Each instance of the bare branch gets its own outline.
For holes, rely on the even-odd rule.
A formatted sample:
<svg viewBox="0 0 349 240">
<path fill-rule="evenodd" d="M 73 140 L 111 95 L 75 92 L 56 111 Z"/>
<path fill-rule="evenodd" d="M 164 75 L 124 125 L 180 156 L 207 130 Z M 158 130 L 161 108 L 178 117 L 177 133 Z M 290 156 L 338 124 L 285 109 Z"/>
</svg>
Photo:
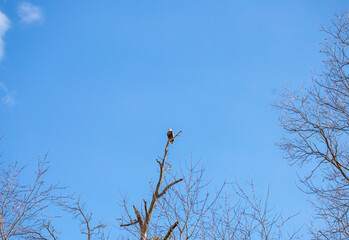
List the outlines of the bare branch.
<svg viewBox="0 0 349 240">
<path fill-rule="evenodd" d="M 171 171 L 171 166 L 165 169 L 166 162 L 168 154 L 168 148 L 171 141 L 179 135 L 181 132 L 180 130 L 174 137 L 173 139 L 168 139 L 164 150 L 164 154 L 161 160 L 156 159 L 156 161 L 159 165 L 159 175 L 157 183 L 152 195 L 152 199 L 148 208 L 146 200 L 143 200 L 144 204 L 144 214 L 141 214 L 135 206 L 133 205 L 134 212 L 138 220 L 130 220 L 132 219 L 127 208 L 125 201 L 123 203 L 124 210 L 124 214 L 130 219 L 129 223 L 125 224 L 123 223 L 124 217 L 118 220 L 121 222 L 120 227 L 126 227 L 133 226 L 138 223 L 139 227 L 132 230 L 127 230 L 136 236 L 139 234 L 141 240 L 146 240 L 148 236 L 149 229 L 149 225 L 154 211 L 160 197 L 161 197 L 173 186 L 184 179 L 177 180 L 172 183 L 168 185 L 161 191 L 160 190 L 162 186 L 165 172 Z M 175 227 L 174 227 L 171 232 L 172 232 Z"/>
</svg>

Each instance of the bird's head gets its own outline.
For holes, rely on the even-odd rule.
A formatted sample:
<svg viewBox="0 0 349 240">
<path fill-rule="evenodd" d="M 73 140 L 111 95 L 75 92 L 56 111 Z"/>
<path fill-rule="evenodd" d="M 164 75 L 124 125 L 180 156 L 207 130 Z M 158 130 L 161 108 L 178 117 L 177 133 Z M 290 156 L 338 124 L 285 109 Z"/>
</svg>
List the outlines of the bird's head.
<svg viewBox="0 0 349 240">
<path fill-rule="evenodd" d="M 172 129 L 168 129 L 168 131 L 172 131 Z"/>
</svg>

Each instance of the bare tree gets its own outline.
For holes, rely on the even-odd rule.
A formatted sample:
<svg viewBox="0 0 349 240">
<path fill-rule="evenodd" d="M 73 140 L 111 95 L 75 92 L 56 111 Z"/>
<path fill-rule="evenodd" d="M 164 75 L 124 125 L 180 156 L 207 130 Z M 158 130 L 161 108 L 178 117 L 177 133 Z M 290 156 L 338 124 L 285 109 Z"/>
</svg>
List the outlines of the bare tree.
<svg viewBox="0 0 349 240">
<path fill-rule="evenodd" d="M 8 166 L 0 169 L 0 221 L 0 236 L 2 240 L 15 239 L 49 239 L 45 236 L 56 234 L 51 225 L 49 219 L 53 219 L 54 215 L 50 213 L 49 208 L 57 201 L 64 197 L 58 193 L 63 189 L 56 185 L 48 185 L 45 181 L 45 175 L 48 169 L 48 165 L 45 155 L 44 160 L 38 159 L 37 167 L 35 173 L 34 181 L 30 184 L 24 183 L 21 177 L 25 167 L 19 167 L 17 162 L 13 163 L 9 162 Z"/>
<path fill-rule="evenodd" d="M 29 180 L 23 181 L 25 166 L 19 166 L 18 161 L 12 162 L 10 160 L 6 166 L 3 162 L 0 171 L 0 240 L 7 240 L 25 239 L 36 240 L 58 240 L 60 234 L 54 226 L 53 221 L 61 216 L 56 215 L 63 209 L 73 214 L 75 219 L 80 220 L 81 233 L 87 236 L 88 240 L 96 239 L 101 240 L 109 239 L 105 234 L 106 224 L 100 223 L 97 225 L 92 225 L 92 213 L 85 210 L 84 205 L 80 200 L 80 196 L 75 202 L 71 195 L 65 194 L 65 187 L 60 187 L 58 184 L 52 185 L 47 184 L 45 178 L 49 168 L 46 154 L 43 159 L 38 158 L 36 169 L 33 177 L 29 177 Z"/>
<path fill-rule="evenodd" d="M 234 214 L 231 215 L 235 217 L 235 223 L 231 226 L 227 224 L 225 228 L 225 232 L 227 236 L 219 239 L 261 239 L 265 240 L 280 239 L 286 239 L 290 240 L 295 239 L 300 239 L 300 236 L 297 235 L 300 228 L 290 233 L 285 230 L 285 225 L 299 213 L 286 217 L 280 212 L 276 211 L 274 208 L 269 206 L 270 189 L 268 188 L 264 197 L 257 195 L 252 177 L 248 184 L 247 190 L 243 189 L 237 182 L 233 186 L 236 194 Z M 226 212 L 232 211 L 232 209 L 225 207 L 225 214 L 222 216 L 226 215 Z M 223 217 L 226 221 L 224 222 L 228 224 L 227 217 Z M 233 228 L 236 231 L 232 231 Z"/>
<path fill-rule="evenodd" d="M 205 167 L 200 164 L 201 161 L 193 162 L 192 157 L 190 161 L 185 167 L 180 167 L 181 178 L 183 179 L 183 183 L 169 190 L 167 194 L 159 201 L 159 207 L 157 210 L 156 215 L 157 221 L 153 223 L 153 228 L 155 232 L 162 232 L 169 228 L 173 221 L 180 223 L 174 232 L 172 237 L 174 240 L 193 239 L 201 239 L 202 235 L 207 235 L 205 224 L 210 223 L 209 219 L 211 212 L 217 205 L 217 203 L 226 184 L 225 182 L 219 187 L 217 191 L 211 186 L 212 180 L 208 181 L 205 181 Z M 176 177 L 173 175 L 169 175 L 165 182 L 173 182 Z"/>
<path fill-rule="evenodd" d="M 145 199 L 143 206 L 145 211 L 139 212 L 137 208 L 133 205 L 133 210 L 136 216 L 135 220 L 128 208 L 127 199 L 124 197 L 120 205 L 124 210 L 122 218 L 120 219 L 121 227 L 125 227 L 134 237 L 140 237 L 140 239 L 147 239 L 147 235 L 154 236 L 151 240 L 171 239 L 176 240 L 203 239 L 216 240 L 261 239 L 265 240 L 278 239 L 296 239 L 296 234 L 287 234 L 284 228 L 285 224 L 294 216 L 283 218 L 282 214 L 275 211 L 268 206 L 269 192 L 265 198 L 258 198 L 255 192 L 252 180 L 249 184 L 251 195 L 237 184 L 229 184 L 225 181 L 217 189 L 212 186 L 212 180 L 205 181 L 205 168 L 201 165 L 199 161 L 195 162 L 191 160 L 189 164 L 180 168 L 180 180 L 176 180 L 177 178 L 176 174 L 163 174 L 172 167 L 164 168 L 169 143 L 168 141 L 165 150 L 165 154 L 161 161 L 157 161 L 160 166 L 160 176 L 156 187 L 153 191 L 152 203 L 154 203 L 154 208 L 148 208 Z M 163 181 L 165 186 L 161 192 L 159 190 Z M 183 180 L 181 184 L 175 184 Z M 164 236 L 163 238 L 155 237 L 157 236 Z M 151 221 L 149 216 L 152 216 Z M 156 203 L 158 207 L 155 208 Z"/>
<path fill-rule="evenodd" d="M 315 239 L 349 239 L 349 223 L 348 219 L 349 203 L 349 151 L 348 144 L 349 122 L 349 60 L 348 56 L 349 36 L 349 24 L 348 11 L 335 15 L 329 28 L 321 28 L 327 36 L 323 43 L 323 53 L 326 59 L 323 63 L 323 69 L 321 74 L 314 76 L 311 87 L 294 92 L 286 89 L 281 101 L 277 106 L 282 112 L 280 120 L 283 127 L 288 134 L 279 144 L 284 151 L 287 158 L 293 163 L 298 163 L 302 166 L 309 163 L 312 167 L 312 171 L 300 180 L 306 187 L 302 189 L 316 198 L 313 203 L 317 211 L 317 216 L 325 223 L 326 227 L 310 227 Z"/>
<path fill-rule="evenodd" d="M 121 224 L 120 225 L 121 227 L 125 227 L 129 232 L 135 236 L 140 238 L 140 240 L 147 240 L 149 233 L 149 228 L 154 211 L 159 199 L 165 195 L 171 187 L 182 181 L 184 179 L 175 180 L 164 187 L 162 186 L 164 178 L 165 173 L 171 170 L 172 166 L 166 162 L 168 154 L 168 149 L 169 145 L 181 132 L 180 130 L 173 138 L 169 138 L 165 147 L 164 154 L 162 158 L 156 160 L 159 166 L 159 175 L 158 180 L 156 186 L 153 191 L 150 205 L 148 206 L 147 201 L 143 198 L 143 205 L 140 212 L 134 204 L 133 209 L 135 216 L 135 218 L 133 217 L 127 207 L 126 199 L 124 198 L 122 202 L 122 205 L 124 209 L 124 212 L 119 220 Z M 163 239 L 166 240 L 170 238 L 173 231 L 179 223 L 175 221 L 168 229 Z M 158 239 L 156 237 L 152 239 Z"/>
<path fill-rule="evenodd" d="M 96 225 L 93 224 L 93 218 L 92 220 L 93 213 L 86 210 L 86 203 L 82 203 L 81 200 L 80 196 L 75 200 L 72 201 L 74 202 L 66 203 L 68 202 L 60 203 L 60 206 L 62 206 L 64 210 L 72 214 L 74 219 L 78 220 L 80 225 L 81 234 L 86 235 L 87 239 L 88 240 L 98 239 L 99 240 L 105 240 L 109 238 L 109 235 L 106 234 L 107 226 L 107 224 L 100 222 Z"/>
<path fill-rule="evenodd" d="M 193 163 L 191 160 L 189 167 L 180 170 L 185 184 L 178 185 L 170 190 L 159 202 L 158 217 L 161 219 L 155 222 L 154 228 L 159 229 L 159 225 L 163 227 L 163 231 L 167 229 L 171 222 L 175 221 L 179 222 L 178 226 L 173 233 L 172 239 L 177 240 L 202 239 L 213 240 L 263 239 L 287 239 L 289 240 L 297 238 L 297 231 L 288 234 L 285 230 L 285 226 L 295 215 L 284 218 L 282 214 L 269 206 L 269 188 L 264 198 L 257 196 L 252 179 L 249 183 L 247 189 L 242 188 L 238 183 L 230 184 L 225 181 L 216 189 L 211 185 L 212 181 L 205 181 L 205 168 L 200 166 L 200 162 Z"/>
</svg>

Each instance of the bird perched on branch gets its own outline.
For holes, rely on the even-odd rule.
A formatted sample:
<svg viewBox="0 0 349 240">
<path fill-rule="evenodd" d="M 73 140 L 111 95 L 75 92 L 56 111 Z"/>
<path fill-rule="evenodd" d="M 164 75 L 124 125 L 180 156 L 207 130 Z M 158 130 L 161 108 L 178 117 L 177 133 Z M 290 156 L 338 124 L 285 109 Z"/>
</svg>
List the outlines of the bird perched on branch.
<svg viewBox="0 0 349 240">
<path fill-rule="evenodd" d="M 170 141 L 171 144 L 175 143 L 174 142 L 174 134 L 172 130 L 173 129 L 168 129 L 167 136 Z"/>
</svg>

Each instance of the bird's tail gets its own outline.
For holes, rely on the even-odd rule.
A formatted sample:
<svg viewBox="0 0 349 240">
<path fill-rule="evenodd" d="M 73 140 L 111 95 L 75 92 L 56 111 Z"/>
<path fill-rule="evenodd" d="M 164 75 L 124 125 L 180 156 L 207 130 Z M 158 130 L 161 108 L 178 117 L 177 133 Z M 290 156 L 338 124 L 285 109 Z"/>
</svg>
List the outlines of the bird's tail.
<svg viewBox="0 0 349 240">
<path fill-rule="evenodd" d="M 173 146 L 174 141 L 173 137 L 170 141 Z"/>
</svg>

